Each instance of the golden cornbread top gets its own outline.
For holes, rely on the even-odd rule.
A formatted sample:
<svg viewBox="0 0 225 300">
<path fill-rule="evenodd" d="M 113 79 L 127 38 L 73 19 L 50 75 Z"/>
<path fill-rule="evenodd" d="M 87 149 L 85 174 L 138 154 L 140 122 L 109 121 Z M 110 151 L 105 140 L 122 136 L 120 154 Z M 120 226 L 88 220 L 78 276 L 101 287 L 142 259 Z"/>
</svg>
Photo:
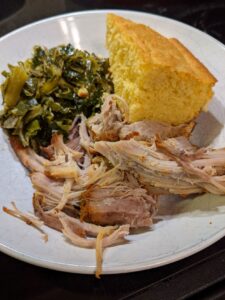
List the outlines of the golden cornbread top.
<svg viewBox="0 0 225 300">
<path fill-rule="evenodd" d="M 127 43 L 131 43 L 135 46 L 136 44 L 136 51 L 138 52 L 139 60 L 141 60 L 143 64 L 152 64 L 173 69 L 175 71 L 188 74 L 203 82 L 214 85 L 216 83 L 216 79 L 200 61 L 187 49 L 177 40 L 172 38 L 168 39 L 152 29 L 142 24 L 138 24 L 119 16 L 112 14 L 107 14 L 107 23 L 109 28 L 112 27 L 122 34 Z"/>
</svg>

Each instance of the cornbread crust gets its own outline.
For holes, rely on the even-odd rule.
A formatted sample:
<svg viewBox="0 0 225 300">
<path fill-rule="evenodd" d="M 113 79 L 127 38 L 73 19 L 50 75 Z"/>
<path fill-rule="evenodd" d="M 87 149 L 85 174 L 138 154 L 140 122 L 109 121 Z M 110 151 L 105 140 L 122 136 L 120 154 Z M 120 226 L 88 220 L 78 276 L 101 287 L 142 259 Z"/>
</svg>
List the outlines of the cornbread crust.
<svg viewBox="0 0 225 300">
<path fill-rule="evenodd" d="M 109 51 L 110 68 L 111 68 L 116 93 L 126 99 L 129 105 L 130 117 L 130 122 L 146 119 L 150 119 L 177 125 L 183 123 L 191 121 L 203 108 L 208 102 L 213 94 L 212 87 L 216 83 L 216 79 L 190 51 L 177 40 L 173 38 L 167 38 L 150 28 L 144 25 L 135 23 L 113 14 L 108 14 L 107 19 L 107 47 Z"/>
<path fill-rule="evenodd" d="M 217 81 L 217 80 L 203 64 L 186 48 L 180 41 L 175 38 L 172 38 L 168 40 L 175 45 L 179 52 L 180 51 L 181 52 L 184 58 L 191 68 L 193 72 L 197 75 L 198 78 L 205 82 L 207 82 L 214 85 Z"/>
<path fill-rule="evenodd" d="M 200 80 L 202 80 L 212 84 L 215 84 L 217 80 L 201 62 L 180 42 L 177 39 L 173 38 L 168 39 L 149 27 L 123 18 L 114 14 L 107 14 L 107 20 L 108 24 L 115 26 L 119 30 L 120 30 L 124 37 L 129 43 L 129 40 L 135 44 L 140 56 L 140 60 L 147 64 L 151 63 L 157 64 L 161 66 L 170 67 L 175 71 L 189 73 L 196 76 Z"/>
</svg>

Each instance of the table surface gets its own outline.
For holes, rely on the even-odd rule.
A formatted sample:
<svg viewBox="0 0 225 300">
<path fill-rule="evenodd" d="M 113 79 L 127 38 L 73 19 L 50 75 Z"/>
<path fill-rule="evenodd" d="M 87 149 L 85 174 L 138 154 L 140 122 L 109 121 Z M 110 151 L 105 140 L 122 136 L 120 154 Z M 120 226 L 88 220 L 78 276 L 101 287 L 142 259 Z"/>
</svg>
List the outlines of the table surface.
<svg viewBox="0 0 225 300">
<path fill-rule="evenodd" d="M 212 246 L 190 257 L 166 266 L 151 270 L 127 274 L 102 276 L 101 281 L 90 275 L 70 274 L 44 269 L 21 262 L 0 253 L 0 259 L 1 273 L 0 277 L 1 299 L 30 299 L 35 300 L 56 299 L 91 299 L 95 300 L 110 299 L 151 299 L 155 300 L 160 299 L 187 299 L 193 297 L 197 299 L 225 299 L 225 237 Z M 150 0 L 110 0 L 106 1 L 98 0 L 10 0 L 1 0 L 0 21 L 0 36 L 16 28 L 37 20 L 62 13 L 91 9 L 97 9 L 112 8 L 144 11 L 168 17 L 182 21 L 210 34 L 225 44 L 225 1 L 202 1 Z"/>
</svg>

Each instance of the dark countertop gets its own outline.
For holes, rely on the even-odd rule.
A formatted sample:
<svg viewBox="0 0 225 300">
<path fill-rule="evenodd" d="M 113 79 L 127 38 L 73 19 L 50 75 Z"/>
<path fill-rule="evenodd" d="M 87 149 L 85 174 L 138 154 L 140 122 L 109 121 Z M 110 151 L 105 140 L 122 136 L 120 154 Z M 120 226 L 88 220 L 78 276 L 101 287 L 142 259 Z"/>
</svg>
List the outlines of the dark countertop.
<svg viewBox="0 0 225 300">
<path fill-rule="evenodd" d="M 172 300 L 193 298 L 198 299 L 225 299 L 225 237 L 223 239 L 199 253 L 175 263 L 155 269 L 141 272 L 127 274 L 102 276 L 101 281 L 90 275 L 68 274 L 36 267 L 19 261 L 0 253 L 1 273 L 0 277 L 1 299 L 28 299 L 37 300 L 58 299 L 62 300 L 79 299 L 107 300 L 122 299 L 135 299 Z M 156 1 L 144 0 L 135 1 L 131 0 L 111 0 L 106 1 L 98 0 L 23 0 L 1 0 L 0 21 L 0 35 L 36 20 L 63 13 L 89 9 L 117 8 L 143 11 L 157 14 L 173 18 L 189 24 L 206 32 L 225 43 L 225 1 L 196 1 L 160 0 Z"/>
</svg>

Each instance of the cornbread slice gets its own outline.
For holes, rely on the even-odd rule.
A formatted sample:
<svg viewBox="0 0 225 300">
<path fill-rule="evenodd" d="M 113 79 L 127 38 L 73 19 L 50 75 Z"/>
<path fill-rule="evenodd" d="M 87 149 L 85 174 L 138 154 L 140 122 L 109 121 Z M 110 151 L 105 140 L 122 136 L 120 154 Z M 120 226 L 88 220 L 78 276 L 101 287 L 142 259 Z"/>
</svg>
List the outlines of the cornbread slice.
<svg viewBox="0 0 225 300">
<path fill-rule="evenodd" d="M 144 119 L 149 119 L 168 123 L 176 125 L 190 121 L 199 113 L 208 102 L 213 94 L 212 88 L 216 82 L 215 77 L 203 66 L 199 60 L 192 55 L 178 40 L 171 38 L 166 38 L 150 28 L 144 25 L 135 23 L 113 14 L 107 14 L 107 47 L 109 51 L 110 64 L 116 93 L 126 99 L 129 105 L 130 115 L 130 121 L 132 122 Z"/>
</svg>

